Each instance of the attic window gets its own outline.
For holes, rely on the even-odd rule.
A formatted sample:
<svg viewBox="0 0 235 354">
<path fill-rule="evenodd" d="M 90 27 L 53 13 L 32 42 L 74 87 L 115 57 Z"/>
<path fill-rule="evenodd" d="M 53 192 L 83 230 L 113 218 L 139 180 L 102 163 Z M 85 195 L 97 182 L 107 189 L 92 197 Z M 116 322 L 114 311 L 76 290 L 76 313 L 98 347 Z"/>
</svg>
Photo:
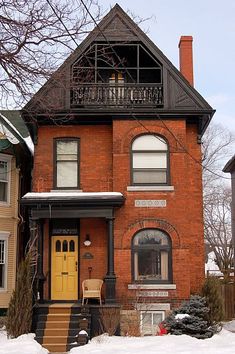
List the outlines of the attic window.
<svg viewBox="0 0 235 354">
<path fill-rule="evenodd" d="M 162 65 L 142 44 L 136 43 L 112 43 L 111 45 L 106 43 L 95 43 L 75 61 L 71 68 L 71 106 L 91 104 L 105 105 L 118 105 L 123 106 L 143 104 L 157 106 L 163 106 L 163 82 Z M 119 88 L 119 95 L 115 91 L 116 98 L 111 99 L 110 92 L 110 87 L 118 82 L 123 89 Z"/>
<path fill-rule="evenodd" d="M 134 83 L 157 83 L 162 84 L 162 66 L 156 58 L 141 44 L 134 44 L 114 43 L 111 45 L 105 44 L 94 44 L 85 52 L 82 55 L 72 66 L 72 78 L 71 76 L 72 85 L 79 83 L 92 83 L 90 82 L 99 83 L 107 83 L 111 74 L 114 70 L 119 71 L 121 70 L 124 76 L 125 82 Z"/>
</svg>

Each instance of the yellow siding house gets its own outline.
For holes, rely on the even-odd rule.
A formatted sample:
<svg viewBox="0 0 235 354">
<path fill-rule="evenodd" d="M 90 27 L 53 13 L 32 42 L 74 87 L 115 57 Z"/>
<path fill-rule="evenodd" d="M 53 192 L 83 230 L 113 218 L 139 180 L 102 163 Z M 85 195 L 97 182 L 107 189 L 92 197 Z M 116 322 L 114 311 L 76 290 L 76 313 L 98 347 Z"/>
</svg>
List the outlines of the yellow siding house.
<svg viewBox="0 0 235 354">
<path fill-rule="evenodd" d="M 11 295 L 15 285 L 18 261 L 22 255 L 23 250 L 27 237 L 24 216 L 24 212 L 20 207 L 19 202 L 21 195 L 30 189 L 30 168 L 32 161 L 32 155 L 33 153 L 32 144 L 27 137 L 29 134 L 18 111 L 0 111 L 0 315 L 5 312 L 8 306 Z"/>
</svg>

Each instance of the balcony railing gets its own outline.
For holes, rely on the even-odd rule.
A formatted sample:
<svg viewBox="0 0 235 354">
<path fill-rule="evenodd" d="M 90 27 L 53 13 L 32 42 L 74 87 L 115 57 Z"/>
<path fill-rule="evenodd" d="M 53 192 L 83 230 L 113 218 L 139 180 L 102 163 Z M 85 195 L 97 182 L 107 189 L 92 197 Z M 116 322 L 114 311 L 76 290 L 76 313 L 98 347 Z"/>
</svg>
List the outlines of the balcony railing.
<svg viewBox="0 0 235 354">
<path fill-rule="evenodd" d="M 127 107 L 132 106 L 163 106 L 163 86 L 160 84 L 153 85 L 155 84 L 119 84 L 114 85 L 106 84 L 89 84 L 77 85 L 71 88 L 71 107 L 84 106 L 106 106 L 110 107 L 117 106 Z"/>
</svg>

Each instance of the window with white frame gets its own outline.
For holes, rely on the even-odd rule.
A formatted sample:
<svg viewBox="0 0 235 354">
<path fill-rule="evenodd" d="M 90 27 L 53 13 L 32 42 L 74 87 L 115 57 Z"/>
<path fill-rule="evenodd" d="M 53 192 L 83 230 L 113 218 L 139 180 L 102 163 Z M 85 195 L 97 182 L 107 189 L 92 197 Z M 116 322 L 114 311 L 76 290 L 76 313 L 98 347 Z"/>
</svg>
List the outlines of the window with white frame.
<svg viewBox="0 0 235 354">
<path fill-rule="evenodd" d="M 6 287 L 6 279 L 7 261 L 7 238 L 6 236 L 2 236 L 0 232 L 0 289 L 5 289 Z"/>
<path fill-rule="evenodd" d="M 140 311 L 140 331 L 142 336 L 155 335 L 156 335 L 158 329 L 158 325 L 165 319 L 165 312 L 163 311 L 151 311 L 145 310 L 147 311 Z"/>
<path fill-rule="evenodd" d="M 0 154 L 0 203 L 7 203 L 9 202 L 10 192 L 10 164 L 11 156 L 3 155 L 5 154 Z"/>
<path fill-rule="evenodd" d="M 147 134 L 136 137 L 132 144 L 132 185 L 165 185 L 169 184 L 169 156 L 168 145 L 164 138 L 158 135 L 152 134 Z"/>
</svg>

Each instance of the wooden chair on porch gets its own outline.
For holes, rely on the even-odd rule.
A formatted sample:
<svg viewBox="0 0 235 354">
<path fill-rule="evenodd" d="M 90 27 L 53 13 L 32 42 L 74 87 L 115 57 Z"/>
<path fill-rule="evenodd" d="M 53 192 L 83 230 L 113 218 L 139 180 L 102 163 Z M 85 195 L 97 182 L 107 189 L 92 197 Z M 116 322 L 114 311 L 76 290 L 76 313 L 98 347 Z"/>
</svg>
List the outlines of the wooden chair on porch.
<svg viewBox="0 0 235 354">
<path fill-rule="evenodd" d="M 103 284 L 103 280 L 99 279 L 87 279 L 82 282 L 83 299 L 82 297 L 82 307 L 84 304 L 84 300 L 87 299 L 92 298 L 99 299 L 100 305 L 102 305 L 101 296 L 101 289 Z"/>
</svg>

